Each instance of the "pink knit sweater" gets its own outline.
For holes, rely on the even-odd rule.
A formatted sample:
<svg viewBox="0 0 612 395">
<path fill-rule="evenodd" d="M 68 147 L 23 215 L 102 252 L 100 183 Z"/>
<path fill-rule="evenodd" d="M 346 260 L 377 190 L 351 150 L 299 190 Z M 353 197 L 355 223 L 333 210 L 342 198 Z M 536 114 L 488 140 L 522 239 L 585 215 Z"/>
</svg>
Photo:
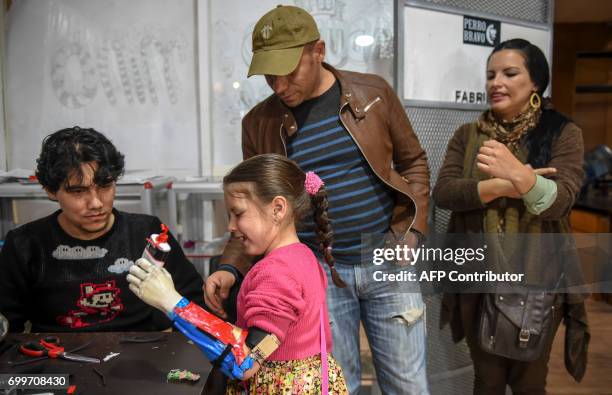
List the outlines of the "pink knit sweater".
<svg viewBox="0 0 612 395">
<path fill-rule="evenodd" d="M 240 289 L 237 302 L 237 326 L 246 328 L 254 326 L 277 336 L 282 344 L 267 360 L 292 360 L 306 358 L 320 353 L 320 308 L 323 303 L 324 323 L 328 352 L 331 352 L 332 344 L 326 300 L 327 278 L 323 269 L 310 249 L 302 243 L 295 243 L 274 250 L 252 267 L 246 276 Z"/>
</svg>

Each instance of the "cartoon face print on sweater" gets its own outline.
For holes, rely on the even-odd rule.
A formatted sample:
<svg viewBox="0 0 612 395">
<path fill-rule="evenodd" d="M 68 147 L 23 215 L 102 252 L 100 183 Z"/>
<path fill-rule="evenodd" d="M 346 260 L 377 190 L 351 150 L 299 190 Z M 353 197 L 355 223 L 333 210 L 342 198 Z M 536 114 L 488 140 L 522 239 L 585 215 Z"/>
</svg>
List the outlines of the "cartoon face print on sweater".
<svg viewBox="0 0 612 395">
<path fill-rule="evenodd" d="M 73 328 L 81 328 L 112 321 L 124 307 L 119 296 L 121 290 L 116 287 L 115 280 L 111 280 L 106 282 L 98 284 L 92 283 L 84 283 L 80 284 L 80 296 L 76 303 L 78 309 L 72 310 L 66 314 L 57 318 L 58 323 Z"/>
<path fill-rule="evenodd" d="M 72 261 L 88 259 L 95 259 L 104 258 L 109 250 L 98 246 L 90 246 L 84 247 L 79 245 L 72 247 L 65 245 L 58 245 L 51 255 L 56 259 L 61 260 L 72 260 Z M 119 274 L 129 271 L 129 269 L 134 263 L 133 261 L 127 258 L 117 258 L 112 265 L 108 266 L 108 271 L 112 273 Z"/>
<path fill-rule="evenodd" d="M 104 248 L 97 246 L 89 246 L 85 247 L 81 246 L 76 246 L 72 247 L 65 245 L 58 245 L 51 255 L 56 259 L 61 260 L 71 260 L 92 259 L 103 258 L 107 254 L 108 250 Z"/>
</svg>

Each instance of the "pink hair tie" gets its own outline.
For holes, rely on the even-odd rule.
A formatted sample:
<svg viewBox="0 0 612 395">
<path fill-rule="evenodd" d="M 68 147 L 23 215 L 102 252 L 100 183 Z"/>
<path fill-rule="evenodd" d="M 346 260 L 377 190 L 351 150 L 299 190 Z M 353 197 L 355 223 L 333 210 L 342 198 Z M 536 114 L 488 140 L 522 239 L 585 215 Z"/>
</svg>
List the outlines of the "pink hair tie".
<svg viewBox="0 0 612 395">
<path fill-rule="evenodd" d="M 304 186 L 307 193 L 312 196 L 316 195 L 320 189 L 324 184 L 324 183 L 318 175 L 312 171 L 308 171 L 306 175 Z"/>
</svg>

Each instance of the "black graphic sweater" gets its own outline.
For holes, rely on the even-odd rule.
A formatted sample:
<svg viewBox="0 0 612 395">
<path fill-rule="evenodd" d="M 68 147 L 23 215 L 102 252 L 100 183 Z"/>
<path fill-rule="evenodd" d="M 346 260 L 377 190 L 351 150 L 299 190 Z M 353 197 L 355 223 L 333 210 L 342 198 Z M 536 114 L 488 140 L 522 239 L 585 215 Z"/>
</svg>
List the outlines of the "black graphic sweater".
<svg viewBox="0 0 612 395">
<path fill-rule="evenodd" d="M 155 331 L 171 327 L 171 323 L 164 314 L 140 301 L 129 289 L 126 278 L 129 268 L 142 254 L 148 237 L 153 233 L 161 233 L 160 220 L 148 215 L 126 213 L 114 210 L 115 220 L 111 230 L 97 239 L 83 240 L 73 238 L 60 227 L 57 217 L 61 211 L 24 225 L 8 233 L 0 257 L 0 312 L 9 319 L 11 333 L 23 331 L 25 321 L 32 321 L 32 332 L 99 331 Z M 174 237 L 169 236 L 171 251 L 164 267 L 169 270 L 178 293 L 203 306 L 202 279 L 185 255 Z"/>
</svg>

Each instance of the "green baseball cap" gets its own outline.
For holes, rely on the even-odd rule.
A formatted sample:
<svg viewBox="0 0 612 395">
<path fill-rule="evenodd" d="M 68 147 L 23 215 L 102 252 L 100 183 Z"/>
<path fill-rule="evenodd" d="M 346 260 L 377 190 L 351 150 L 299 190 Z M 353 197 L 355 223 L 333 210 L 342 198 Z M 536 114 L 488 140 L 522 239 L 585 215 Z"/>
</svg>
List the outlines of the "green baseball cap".
<svg viewBox="0 0 612 395">
<path fill-rule="evenodd" d="M 298 7 L 280 5 L 266 14 L 256 23 L 252 35 L 252 45 L 253 55 L 247 77 L 254 75 L 286 75 L 292 72 L 297 66 L 301 57 L 304 46 L 308 43 L 319 39 L 320 35 L 314 18 L 306 11 Z"/>
</svg>

